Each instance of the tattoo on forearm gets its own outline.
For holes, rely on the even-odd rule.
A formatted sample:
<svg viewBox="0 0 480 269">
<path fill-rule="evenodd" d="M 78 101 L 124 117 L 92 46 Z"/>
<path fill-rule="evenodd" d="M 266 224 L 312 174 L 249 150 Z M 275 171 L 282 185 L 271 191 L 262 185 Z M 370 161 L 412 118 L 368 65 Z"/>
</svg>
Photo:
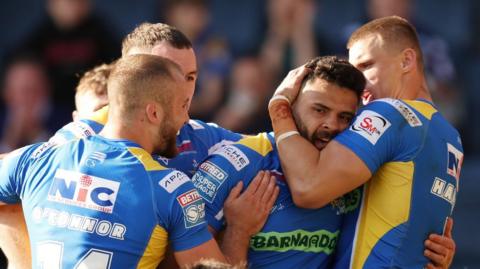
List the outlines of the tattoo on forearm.
<svg viewBox="0 0 480 269">
<path fill-rule="evenodd" d="M 270 113 L 272 121 L 280 120 L 285 119 L 292 118 L 292 115 L 290 107 L 286 102 L 278 102 L 277 104 L 273 104 L 270 109 L 271 112 Z"/>
</svg>

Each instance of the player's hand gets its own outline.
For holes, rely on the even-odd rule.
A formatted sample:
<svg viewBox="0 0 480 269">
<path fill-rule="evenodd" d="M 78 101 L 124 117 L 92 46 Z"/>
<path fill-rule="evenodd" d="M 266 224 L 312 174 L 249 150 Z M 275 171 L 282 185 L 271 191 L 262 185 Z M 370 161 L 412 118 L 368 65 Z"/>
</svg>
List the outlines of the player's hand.
<svg viewBox="0 0 480 269">
<path fill-rule="evenodd" d="M 275 178 L 268 172 L 260 171 L 250 184 L 246 190 L 242 193 L 243 184 L 241 181 L 233 188 L 224 204 L 224 213 L 228 227 L 249 236 L 252 236 L 260 231 L 264 225 L 274 203 L 278 195 L 279 191 Z"/>
<path fill-rule="evenodd" d="M 442 269 L 449 268 L 452 262 L 455 253 L 456 245 L 452 237 L 453 219 L 448 217 L 447 221 L 444 234 L 443 236 L 435 234 L 431 234 L 425 242 L 425 248 L 424 255 L 430 259 L 430 263 L 427 264 L 426 269 Z"/>
<path fill-rule="evenodd" d="M 310 67 L 309 69 L 305 64 L 299 67 L 290 71 L 288 74 L 277 88 L 272 98 L 276 96 L 282 96 L 287 97 L 291 104 L 295 100 L 299 93 L 302 82 L 306 75 L 308 75 L 311 71 Z"/>
</svg>

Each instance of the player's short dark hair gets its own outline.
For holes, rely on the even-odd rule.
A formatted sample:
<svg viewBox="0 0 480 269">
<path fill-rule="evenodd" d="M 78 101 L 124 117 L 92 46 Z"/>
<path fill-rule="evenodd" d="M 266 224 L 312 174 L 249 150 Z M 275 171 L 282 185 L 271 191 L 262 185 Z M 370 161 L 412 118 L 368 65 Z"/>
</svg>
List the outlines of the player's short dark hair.
<svg viewBox="0 0 480 269">
<path fill-rule="evenodd" d="M 122 57 L 128 54 L 129 50 L 135 47 L 146 49 L 151 49 L 157 44 L 163 41 L 167 42 L 173 47 L 179 49 L 187 49 L 192 48 L 192 43 L 181 31 L 174 27 L 167 24 L 161 23 L 143 23 L 138 26 L 129 34 L 123 39 L 122 44 Z"/>
<path fill-rule="evenodd" d="M 321 56 L 323 57 L 318 57 L 308 62 L 307 67 L 311 68 L 312 72 L 303 80 L 303 86 L 308 81 L 320 78 L 330 83 L 333 83 L 343 88 L 349 89 L 355 92 L 359 100 L 362 94 L 366 84 L 366 80 L 362 72 L 356 68 L 345 59 L 342 59 L 336 56 Z"/>
</svg>

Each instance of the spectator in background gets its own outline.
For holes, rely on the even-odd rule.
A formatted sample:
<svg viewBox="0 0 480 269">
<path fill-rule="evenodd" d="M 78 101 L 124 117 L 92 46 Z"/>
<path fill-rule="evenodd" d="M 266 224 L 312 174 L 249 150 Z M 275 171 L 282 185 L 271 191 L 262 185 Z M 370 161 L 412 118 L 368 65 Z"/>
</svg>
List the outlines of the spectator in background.
<svg viewBox="0 0 480 269">
<path fill-rule="evenodd" d="M 316 47 L 313 23 L 315 8 L 314 9 L 315 2 L 311 0 L 289 1 L 291 0 L 269 0 L 267 6 L 268 24 L 267 37 L 263 44 L 261 52 L 261 59 L 265 66 L 265 69 L 269 71 L 269 77 L 275 84 L 280 81 L 289 70 L 306 62 L 310 59 L 319 54 Z"/>
<path fill-rule="evenodd" d="M 22 49 L 34 52 L 45 61 L 52 80 L 53 99 L 55 106 L 61 106 L 67 111 L 72 111 L 74 107 L 74 91 L 77 80 L 76 74 L 83 72 L 101 62 L 110 61 L 118 57 L 119 45 L 114 43 L 109 31 L 99 19 L 92 14 L 92 4 L 90 0 L 46 0 L 46 7 L 48 16 L 33 32 L 23 45 Z M 59 126 L 61 126 L 66 122 L 62 122 Z"/>
<path fill-rule="evenodd" d="M 171 0 L 167 2 L 165 16 L 167 23 L 176 27 L 184 33 L 192 41 L 194 50 L 197 56 L 198 66 L 199 71 L 195 96 L 192 101 L 190 113 L 193 118 L 199 118 L 206 121 L 210 121 L 215 118 L 215 114 L 226 96 L 226 82 L 232 60 L 227 43 L 220 36 L 216 36 L 211 30 L 210 23 L 210 16 L 206 0 Z"/>
<path fill-rule="evenodd" d="M 214 121 L 221 126 L 230 130 L 243 133 L 257 133 L 266 129 L 270 125 L 268 117 L 265 112 L 267 108 L 268 97 L 273 86 L 271 82 L 266 79 L 266 70 L 257 57 L 246 57 L 236 61 L 231 74 L 229 95 L 226 103 L 219 110 Z"/>
<path fill-rule="evenodd" d="M 258 55 L 241 58 L 234 63 L 232 75 L 230 81 L 227 102 L 219 111 L 214 121 L 224 127 L 237 132 L 255 133 L 271 129 L 268 117 L 266 117 L 267 101 L 270 91 L 290 69 L 306 62 L 317 54 L 313 26 L 314 8 L 315 2 L 311 0 L 292 1 L 288 0 L 269 0 L 267 4 L 268 27 L 266 37 Z"/>
<path fill-rule="evenodd" d="M 50 99 L 50 82 L 45 69 L 41 62 L 32 56 L 22 55 L 13 59 L 7 68 L 5 74 L 3 95 L 6 111 L 1 114 L 5 117 L 0 120 L 1 126 L 0 153 L 8 152 L 25 145 L 48 140 L 54 130 L 46 127 L 51 114 Z"/>
<path fill-rule="evenodd" d="M 434 35 L 427 29 L 421 25 L 416 24 L 413 15 L 415 0 L 367 0 L 366 5 L 367 18 L 362 21 L 352 23 L 346 27 L 343 35 L 344 41 L 341 43 L 345 44 L 351 33 L 363 24 L 371 20 L 388 16 L 396 15 L 406 19 L 411 22 L 416 27 L 424 59 L 424 68 L 427 82 L 434 101 L 437 107 L 442 113 L 448 121 L 457 127 L 461 125 L 462 118 L 464 114 L 462 99 L 462 93 L 455 85 L 456 72 L 452 60 L 448 52 L 448 43 L 443 39 Z"/>
</svg>

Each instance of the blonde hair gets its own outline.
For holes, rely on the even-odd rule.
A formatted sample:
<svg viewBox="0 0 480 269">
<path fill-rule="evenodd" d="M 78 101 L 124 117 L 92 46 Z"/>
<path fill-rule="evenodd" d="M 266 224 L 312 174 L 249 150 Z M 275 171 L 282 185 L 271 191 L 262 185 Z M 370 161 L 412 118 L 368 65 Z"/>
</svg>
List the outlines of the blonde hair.
<svg viewBox="0 0 480 269">
<path fill-rule="evenodd" d="M 398 16 L 389 16 L 370 21 L 353 32 L 348 41 L 347 45 L 347 49 L 349 49 L 358 41 L 372 35 L 380 35 L 386 47 L 398 49 L 400 51 L 409 48 L 414 49 L 417 55 L 417 63 L 422 71 L 423 67 L 423 57 L 417 33 L 413 25 L 411 24 L 405 19 Z"/>
<path fill-rule="evenodd" d="M 108 64 L 101 64 L 86 72 L 82 75 L 76 88 L 76 94 L 82 94 L 86 92 L 94 91 L 95 95 L 100 96 L 107 95 L 107 82 L 111 71 L 112 71 L 115 62 Z"/>
<path fill-rule="evenodd" d="M 158 102 L 165 107 L 170 107 L 172 102 L 173 92 L 176 88 L 174 83 L 177 81 L 179 77 L 183 77 L 180 67 L 175 63 L 162 57 L 148 54 L 137 54 L 120 58 L 116 63 L 109 77 L 107 86 L 110 109 L 115 109 L 128 121 L 133 114 L 133 111 L 142 108 L 146 101 L 152 99 Z"/>
</svg>

